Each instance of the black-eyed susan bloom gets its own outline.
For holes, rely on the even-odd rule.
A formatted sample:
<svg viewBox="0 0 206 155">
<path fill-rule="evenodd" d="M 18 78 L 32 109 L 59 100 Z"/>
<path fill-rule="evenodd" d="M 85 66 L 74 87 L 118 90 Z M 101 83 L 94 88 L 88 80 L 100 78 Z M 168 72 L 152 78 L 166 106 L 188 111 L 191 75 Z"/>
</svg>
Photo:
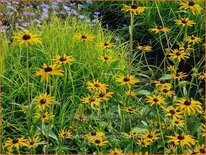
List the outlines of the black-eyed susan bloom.
<svg viewBox="0 0 206 155">
<path fill-rule="evenodd" d="M 198 4 L 194 2 L 196 1 L 190 0 L 189 1 L 187 0 L 183 1 L 180 3 L 180 5 L 179 9 L 189 10 L 187 9 L 191 10 L 194 15 L 201 13 L 201 11 L 204 9 Z"/>
<path fill-rule="evenodd" d="M 129 86 L 134 85 L 134 84 L 139 82 L 139 80 L 134 77 L 136 76 L 130 75 L 128 76 L 118 76 L 120 77 L 116 78 L 116 81 L 121 83 L 123 85 L 128 85 Z"/>
<path fill-rule="evenodd" d="M 106 62 L 111 62 L 112 58 L 112 57 L 108 55 L 103 55 L 105 56 L 101 56 L 100 59 L 101 61 Z"/>
<path fill-rule="evenodd" d="M 105 135 L 105 133 L 100 131 L 93 131 L 89 132 L 89 133 L 85 135 L 86 140 L 89 141 L 90 141 L 97 138 L 103 138 Z"/>
<path fill-rule="evenodd" d="M 205 137 L 206 137 L 206 125 L 204 124 L 202 124 L 202 136 Z"/>
<path fill-rule="evenodd" d="M 194 47 L 193 49 L 190 44 L 187 42 L 180 42 L 179 44 L 178 42 L 179 48 L 179 50 L 182 51 L 187 52 L 194 51 Z"/>
<path fill-rule="evenodd" d="M 165 108 L 163 107 L 162 107 L 164 111 L 166 114 L 165 116 L 170 117 L 182 118 L 182 113 L 183 115 L 182 111 L 181 111 L 175 107 L 174 106 L 170 106 Z"/>
<path fill-rule="evenodd" d="M 158 94 L 159 94 L 166 97 L 172 97 L 175 93 L 175 92 L 171 90 L 166 87 L 160 87 L 162 88 L 158 89 Z"/>
<path fill-rule="evenodd" d="M 104 146 L 108 144 L 109 142 L 101 137 L 97 138 L 93 138 L 89 140 L 89 142 L 97 146 Z"/>
<path fill-rule="evenodd" d="M 160 80 L 151 80 L 151 83 L 155 85 L 156 87 L 160 88 L 164 88 L 171 89 L 172 88 L 172 84 L 169 83 L 163 80 L 158 81 Z"/>
<path fill-rule="evenodd" d="M 83 34 L 77 33 L 77 35 L 76 33 L 74 37 L 77 41 L 78 40 L 85 42 L 89 42 L 93 41 L 94 37 L 93 35 L 89 34 Z"/>
<path fill-rule="evenodd" d="M 205 155 L 206 153 L 206 149 L 204 144 L 200 145 L 198 145 L 200 144 L 196 145 L 195 150 L 194 148 L 193 154 Z"/>
<path fill-rule="evenodd" d="M 140 147 L 146 147 L 150 145 L 151 145 L 152 142 L 147 138 L 145 138 L 141 137 L 136 143 L 140 145 L 142 146 Z"/>
<path fill-rule="evenodd" d="M 45 93 L 43 94 L 42 94 L 36 97 L 35 100 L 34 104 L 36 105 L 36 108 L 41 108 L 39 109 L 44 110 L 52 104 L 54 100 L 54 96 L 53 98 L 50 94 Z"/>
<path fill-rule="evenodd" d="M 190 57 L 188 56 L 191 55 L 187 52 L 181 51 L 177 49 L 173 49 L 175 50 L 171 50 L 171 52 L 167 54 L 171 57 L 169 58 L 171 58 L 175 60 L 181 61 L 182 58 L 184 60 Z"/>
<path fill-rule="evenodd" d="M 110 149 L 109 151 L 109 155 L 123 155 L 123 151 L 121 149 L 115 148 L 114 149 Z"/>
<path fill-rule="evenodd" d="M 201 71 L 198 75 L 198 79 L 202 80 L 206 79 L 206 73 L 202 72 Z"/>
<path fill-rule="evenodd" d="M 176 72 L 176 69 L 174 65 L 170 65 L 168 66 L 167 67 L 167 71 L 172 72 Z"/>
<path fill-rule="evenodd" d="M 165 148 L 165 153 L 167 154 L 171 154 L 176 152 L 177 148 L 175 145 L 170 144 L 166 146 L 168 147 Z"/>
<path fill-rule="evenodd" d="M 174 127 L 183 128 L 185 126 L 185 122 L 183 118 L 179 118 L 173 117 L 172 121 L 171 119 L 170 121 L 170 125 Z"/>
<path fill-rule="evenodd" d="M 171 77 L 174 79 L 177 79 L 179 81 L 187 77 L 187 74 L 183 72 L 177 72 L 172 74 L 171 73 Z"/>
<path fill-rule="evenodd" d="M 25 144 L 26 142 L 26 146 L 30 149 L 33 149 L 37 147 L 39 142 L 40 142 L 41 138 L 38 136 L 34 137 L 31 138 L 29 136 L 27 140 L 26 138 Z"/>
<path fill-rule="evenodd" d="M 65 54 L 63 56 L 57 55 L 55 56 L 53 60 L 58 64 L 71 64 L 75 61 L 73 57 Z"/>
<path fill-rule="evenodd" d="M 185 40 L 186 42 L 190 43 L 194 44 L 193 45 L 202 41 L 201 38 L 197 37 L 193 35 L 186 37 Z"/>
<path fill-rule="evenodd" d="M 89 95 L 86 97 L 82 97 L 82 99 L 81 99 L 84 104 L 89 104 L 92 106 L 90 107 L 96 106 L 96 107 L 100 106 L 101 99 L 96 97 L 97 96 L 93 96 L 93 97 Z"/>
<path fill-rule="evenodd" d="M 157 105 L 159 105 L 166 104 L 165 100 L 167 100 L 165 98 L 159 95 L 149 95 L 147 96 L 146 97 L 146 102 L 147 102 L 152 106 L 156 104 Z"/>
<path fill-rule="evenodd" d="M 96 92 L 95 96 L 100 99 L 104 101 L 108 101 L 109 99 L 112 95 L 113 94 L 115 93 L 113 92 L 109 92 L 104 91 L 100 92 Z"/>
<path fill-rule="evenodd" d="M 153 130 L 146 130 L 143 134 L 142 132 L 142 136 L 141 134 L 142 138 L 148 139 L 148 140 L 152 142 L 158 140 L 159 138 L 159 134 L 160 136 L 159 132 L 158 134 L 156 129 L 151 129 Z"/>
<path fill-rule="evenodd" d="M 100 83 L 99 80 L 94 80 L 91 82 L 89 81 L 85 84 L 87 84 L 87 89 L 94 91 L 103 92 L 105 92 L 108 86 L 107 84 Z"/>
<path fill-rule="evenodd" d="M 63 70 L 60 69 L 61 66 L 57 64 L 51 65 L 49 65 L 43 64 L 43 67 L 38 70 L 35 75 L 37 76 L 41 76 L 41 81 L 42 83 L 45 79 L 47 83 L 49 80 L 49 75 L 52 75 L 63 76 Z"/>
<path fill-rule="evenodd" d="M 55 115 L 52 114 L 54 113 L 45 112 L 43 113 L 37 113 L 35 117 L 38 119 L 39 119 L 43 122 L 45 122 L 49 121 L 53 119 Z"/>
<path fill-rule="evenodd" d="M 59 132 L 59 134 L 58 134 L 60 138 L 65 139 L 72 139 L 72 134 L 70 130 L 61 129 Z"/>
<path fill-rule="evenodd" d="M 80 121 L 82 122 L 87 120 L 87 116 L 86 116 L 83 114 L 78 114 L 76 115 L 75 116 L 75 120 Z"/>
<path fill-rule="evenodd" d="M 103 42 L 98 44 L 97 45 L 97 46 L 102 48 L 105 49 L 111 48 L 114 47 L 114 43 L 107 42 Z"/>
<path fill-rule="evenodd" d="M 180 111 L 183 111 L 184 115 L 189 115 L 193 114 L 202 113 L 203 111 L 201 104 L 202 105 L 199 101 L 192 100 L 194 99 L 191 100 L 183 98 L 178 100 L 177 100 L 175 104 Z"/>
<path fill-rule="evenodd" d="M 173 136 L 166 136 L 169 138 L 168 143 L 174 143 L 176 145 L 180 145 L 181 147 L 188 146 L 186 147 L 191 147 L 192 144 L 193 146 L 196 142 L 194 138 L 190 135 L 187 135 L 183 133 L 181 134 L 175 133 L 175 135 Z"/>
<path fill-rule="evenodd" d="M 137 114 L 138 109 L 135 109 L 131 107 L 124 107 L 121 109 L 125 112 L 133 114 Z"/>
<path fill-rule="evenodd" d="M 137 45 L 136 48 L 137 49 L 143 52 L 150 52 L 152 50 L 152 46 L 148 45 Z"/>
<path fill-rule="evenodd" d="M 122 11 L 128 12 L 135 15 L 138 15 L 144 12 L 146 8 L 147 7 L 143 7 L 135 5 L 124 5 L 122 9 Z"/>
<path fill-rule="evenodd" d="M 192 20 L 189 20 L 189 18 L 182 18 L 174 20 L 175 22 L 175 24 L 183 26 L 183 27 L 188 26 L 190 27 L 194 25 L 196 23 Z"/>
<path fill-rule="evenodd" d="M 154 28 L 150 28 L 149 31 L 157 33 L 163 32 L 167 33 L 165 32 L 170 32 L 171 30 L 172 29 L 165 27 L 161 26 L 157 26 Z"/>
<path fill-rule="evenodd" d="M 25 139 L 24 138 L 20 138 L 10 139 L 9 137 L 9 139 L 5 141 L 5 145 L 3 146 L 10 148 L 8 147 L 13 148 L 14 148 L 18 150 L 21 148 L 19 147 L 26 146 Z"/>
<path fill-rule="evenodd" d="M 25 32 L 23 31 L 18 32 L 14 37 L 11 37 L 14 39 L 14 43 L 16 43 L 20 45 L 20 46 L 22 45 L 29 46 L 27 45 L 38 44 L 42 44 L 42 42 L 40 38 L 39 39 L 39 35 L 35 34 L 33 34 L 27 30 Z"/>
</svg>

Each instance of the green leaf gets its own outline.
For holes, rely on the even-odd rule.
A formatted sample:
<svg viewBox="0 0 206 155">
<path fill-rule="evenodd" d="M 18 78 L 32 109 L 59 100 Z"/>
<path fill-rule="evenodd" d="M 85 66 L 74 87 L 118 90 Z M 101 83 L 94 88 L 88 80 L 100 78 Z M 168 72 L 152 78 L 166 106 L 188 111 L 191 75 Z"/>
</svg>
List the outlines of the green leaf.
<svg viewBox="0 0 206 155">
<path fill-rule="evenodd" d="M 152 93 L 150 91 L 146 90 L 141 90 L 136 94 L 139 95 L 150 95 Z"/>
<path fill-rule="evenodd" d="M 170 74 L 165 74 L 164 76 L 158 79 L 159 80 L 170 80 L 172 78 Z"/>
</svg>

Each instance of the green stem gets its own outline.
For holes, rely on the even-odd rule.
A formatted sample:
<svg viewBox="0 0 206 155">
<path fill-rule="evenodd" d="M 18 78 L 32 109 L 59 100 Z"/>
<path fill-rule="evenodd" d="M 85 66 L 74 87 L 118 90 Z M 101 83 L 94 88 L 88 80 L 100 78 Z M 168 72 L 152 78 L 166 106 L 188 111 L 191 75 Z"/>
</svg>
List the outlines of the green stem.
<svg viewBox="0 0 206 155">
<path fill-rule="evenodd" d="M 133 44 L 133 29 L 134 19 L 134 15 L 132 12 L 130 15 L 130 24 L 129 28 L 130 40 L 130 47 L 129 45 L 130 49 L 129 47 L 128 58 L 128 75 L 131 75 L 132 63 L 131 56 L 132 58 Z"/>
</svg>

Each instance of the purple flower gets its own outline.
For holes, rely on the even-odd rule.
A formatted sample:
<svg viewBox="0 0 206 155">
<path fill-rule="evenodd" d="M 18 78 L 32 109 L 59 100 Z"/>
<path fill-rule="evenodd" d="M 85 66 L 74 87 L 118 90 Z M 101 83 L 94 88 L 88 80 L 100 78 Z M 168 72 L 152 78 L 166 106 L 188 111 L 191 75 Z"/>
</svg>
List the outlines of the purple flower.
<svg viewBox="0 0 206 155">
<path fill-rule="evenodd" d="M 19 2 L 15 1 L 11 2 L 14 4 L 17 4 L 18 6 Z"/>
<path fill-rule="evenodd" d="M 64 5 L 63 7 L 66 11 L 70 11 L 72 9 L 69 7 Z"/>
<path fill-rule="evenodd" d="M 90 0 L 86 0 L 86 1 L 88 4 L 92 4 L 94 3 Z"/>
<path fill-rule="evenodd" d="M 61 14 L 66 14 L 66 12 L 62 11 L 58 12 Z"/>
<path fill-rule="evenodd" d="M 46 4 L 42 4 L 41 7 L 43 8 L 47 8 L 48 10 L 49 6 Z"/>
<path fill-rule="evenodd" d="M 16 8 L 10 5 L 6 7 L 8 8 L 7 9 L 14 11 L 17 11 Z"/>
<path fill-rule="evenodd" d="M 100 13 L 101 12 L 96 12 L 98 11 L 92 13 L 95 15 L 99 15 Z"/>
<path fill-rule="evenodd" d="M 39 23 L 41 23 L 41 20 L 39 19 L 34 19 L 34 22 Z"/>
<path fill-rule="evenodd" d="M 78 4 L 78 7 L 80 7 L 84 9 L 85 7 L 86 9 L 86 6 L 81 4 Z"/>
<path fill-rule="evenodd" d="M 86 19 L 86 16 L 82 15 L 79 15 L 79 19 Z"/>
<path fill-rule="evenodd" d="M 18 28 L 25 31 L 26 29 L 23 27 L 17 24 L 16 27 L 17 28 Z"/>
<path fill-rule="evenodd" d="M 30 12 L 23 12 L 23 16 L 27 16 L 30 15 Z"/>
<path fill-rule="evenodd" d="M 71 13 L 74 15 L 78 15 L 77 14 L 78 11 L 74 9 L 71 9 Z"/>
<path fill-rule="evenodd" d="M 22 18 L 20 19 L 19 20 L 20 23 L 24 21 L 24 19 Z"/>
</svg>

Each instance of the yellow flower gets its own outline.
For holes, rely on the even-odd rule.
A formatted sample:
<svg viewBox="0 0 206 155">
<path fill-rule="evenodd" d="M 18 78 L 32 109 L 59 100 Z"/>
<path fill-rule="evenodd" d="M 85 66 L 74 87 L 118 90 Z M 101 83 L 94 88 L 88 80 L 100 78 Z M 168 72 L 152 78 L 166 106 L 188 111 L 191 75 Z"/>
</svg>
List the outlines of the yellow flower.
<svg viewBox="0 0 206 155">
<path fill-rule="evenodd" d="M 45 122 L 53 119 L 54 117 L 55 116 L 51 113 L 46 112 L 42 114 L 39 113 L 35 116 L 36 118 L 41 119 L 42 122 Z"/>
<path fill-rule="evenodd" d="M 155 84 L 156 87 L 163 88 L 171 89 L 172 88 L 172 84 L 165 82 L 167 81 L 162 80 L 158 81 L 159 80 L 151 80 L 152 85 L 153 84 Z"/>
<path fill-rule="evenodd" d="M 53 60 L 55 60 L 57 64 L 71 64 L 75 61 L 73 57 L 72 56 L 68 56 L 65 54 L 62 56 L 58 55 L 57 54 Z"/>
<path fill-rule="evenodd" d="M 104 138 L 100 137 L 98 138 L 94 138 L 89 140 L 89 142 L 90 142 L 95 145 L 98 146 L 102 146 L 107 145 L 108 141 L 103 139 Z"/>
<path fill-rule="evenodd" d="M 104 55 L 106 56 L 101 56 L 100 59 L 101 60 L 104 62 L 109 62 L 113 59 L 112 58 L 111 56 L 108 56 Z"/>
<path fill-rule="evenodd" d="M 154 27 L 156 28 L 150 28 L 149 31 L 157 33 L 164 32 L 170 32 L 172 30 L 170 28 L 159 26 Z"/>
<path fill-rule="evenodd" d="M 134 91 L 130 90 L 129 89 L 126 93 L 126 95 L 133 97 L 137 95 L 136 94 Z"/>
<path fill-rule="evenodd" d="M 178 81 L 183 79 L 188 76 L 187 75 L 187 74 L 182 72 L 179 72 L 175 73 L 171 74 L 171 75 L 173 79 L 177 79 Z"/>
<path fill-rule="evenodd" d="M 143 46 L 139 45 L 135 47 L 137 48 L 136 49 L 140 50 L 144 52 L 150 52 L 152 50 L 152 46 L 148 45 L 141 45 Z"/>
<path fill-rule="evenodd" d="M 168 143 L 174 143 L 176 145 L 180 145 L 182 147 L 186 146 L 191 147 L 192 144 L 193 146 L 196 142 L 192 136 L 191 135 L 187 135 L 183 133 L 181 134 L 175 133 L 175 136 L 166 136 L 171 140 L 168 140 Z"/>
<path fill-rule="evenodd" d="M 75 120 L 82 121 L 86 121 L 87 119 L 87 117 L 83 114 L 79 114 L 75 116 Z"/>
<path fill-rule="evenodd" d="M 121 149 L 115 148 L 114 149 L 110 149 L 109 154 L 110 155 L 123 155 L 123 151 Z"/>
<path fill-rule="evenodd" d="M 7 148 L 7 147 L 14 148 L 18 150 L 19 150 L 19 148 L 26 145 L 25 140 L 24 138 L 19 138 L 13 139 L 13 140 L 9 138 L 8 141 L 7 139 L 4 146 Z"/>
<path fill-rule="evenodd" d="M 159 135 L 161 134 L 155 132 L 158 132 L 154 129 L 150 130 L 152 131 L 146 130 L 142 135 L 141 134 L 142 138 L 147 139 L 147 140 L 152 142 L 159 139 Z"/>
<path fill-rule="evenodd" d="M 147 7 L 136 6 L 138 5 L 134 5 L 128 6 L 130 5 L 124 5 L 124 8 L 123 6 L 122 11 L 129 12 L 132 14 L 137 15 L 138 15 L 144 12 L 146 8 Z"/>
<path fill-rule="evenodd" d="M 174 59 L 178 59 L 176 60 L 181 61 L 181 59 L 185 60 L 185 59 L 189 58 L 189 56 L 190 54 L 186 52 L 178 50 L 179 49 L 173 49 L 175 50 L 171 50 L 171 52 L 167 54 L 170 55 L 171 58 Z"/>
<path fill-rule="evenodd" d="M 105 134 L 103 132 L 99 131 L 93 131 L 91 132 L 90 132 L 85 136 L 86 140 L 91 141 L 93 139 L 101 138 L 105 136 Z"/>
<path fill-rule="evenodd" d="M 191 43 L 194 45 L 195 44 L 201 42 L 201 38 L 197 37 L 196 37 L 193 35 L 186 37 L 185 40 L 186 42 Z"/>
<path fill-rule="evenodd" d="M 136 143 L 142 146 L 142 147 L 146 147 L 150 145 L 151 145 L 152 142 L 147 138 L 140 138 Z"/>
<path fill-rule="evenodd" d="M 201 71 L 198 75 L 198 79 L 202 80 L 205 79 L 206 79 L 206 73 L 202 72 Z"/>
<path fill-rule="evenodd" d="M 130 131 L 129 134 L 125 133 L 122 134 L 126 137 L 133 138 L 134 139 L 138 137 L 138 133 L 133 131 Z"/>
<path fill-rule="evenodd" d="M 178 109 L 172 106 L 170 106 L 166 108 L 162 107 L 165 112 L 166 112 L 166 116 L 170 117 L 181 118 L 182 118 L 182 112 Z"/>
<path fill-rule="evenodd" d="M 60 138 L 65 139 L 72 139 L 72 134 L 70 130 L 61 129 L 59 132 L 59 134 L 58 134 Z"/>
<path fill-rule="evenodd" d="M 171 125 L 171 126 L 175 126 L 179 128 L 182 127 L 186 126 L 185 125 L 185 120 L 184 122 L 183 118 L 172 117 L 174 118 L 170 121 Z"/>
<path fill-rule="evenodd" d="M 86 42 L 90 42 L 93 41 L 94 37 L 93 35 L 87 34 L 82 34 L 77 33 L 77 35 L 76 33 L 74 37 L 77 41 L 78 40 Z"/>
<path fill-rule="evenodd" d="M 105 42 L 97 44 L 97 46 L 98 46 L 104 49 L 110 48 L 114 47 L 114 43 Z"/>
<path fill-rule="evenodd" d="M 29 31 L 24 31 L 26 32 L 20 31 L 22 32 L 18 32 L 13 38 L 14 38 L 14 43 L 16 43 L 20 45 L 20 46 L 25 44 L 26 46 L 34 44 L 42 44 L 42 42 L 40 38 L 39 39 L 39 35 L 30 33 Z"/>
<path fill-rule="evenodd" d="M 54 100 L 54 96 L 53 98 L 49 93 L 47 96 L 47 93 L 43 93 L 45 94 L 42 94 L 36 97 L 35 100 L 34 104 L 36 105 L 36 108 L 42 108 L 40 109 L 44 110 L 51 105 Z"/>
<path fill-rule="evenodd" d="M 194 4 L 196 3 L 192 0 L 188 0 L 190 1 L 184 1 L 180 3 L 180 5 L 179 9 L 185 9 L 183 10 L 190 9 L 194 15 L 197 13 L 199 14 L 203 9 L 202 6 L 201 8 L 199 4 Z"/>
<path fill-rule="evenodd" d="M 167 67 L 167 71 L 171 72 L 175 72 L 176 70 L 174 65 L 171 65 Z"/>
<path fill-rule="evenodd" d="M 102 100 L 107 101 L 109 100 L 109 96 L 110 98 L 113 93 L 114 95 L 114 92 L 110 92 L 102 91 L 104 92 L 99 92 L 95 94 L 96 97 Z"/>
<path fill-rule="evenodd" d="M 199 101 L 196 101 L 192 99 L 193 100 L 190 100 L 182 98 L 182 99 L 177 100 L 175 104 L 177 107 L 178 108 L 181 110 L 179 111 L 183 110 L 184 114 L 185 115 L 189 115 L 194 114 L 201 113 L 203 112 L 202 108 L 201 104 L 202 105 Z"/>
<path fill-rule="evenodd" d="M 130 107 L 123 107 L 122 110 L 128 113 L 137 114 L 138 109 L 134 109 Z"/>
<path fill-rule="evenodd" d="M 178 43 L 179 47 L 179 50 L 182 51 L 187 52 L 194 51 L 194 48 L 190 47 L 192 46 L 187 43 L 189 42 L 180 42 L 182 43 Z"/>
<path fill-rule="evenodd" d="M 82 97 L 82 99 L 81 99 L 83 103 L 87 104 L 91 104 L 91 107 L 95 106 L 99 107 L 97 106 L 100 106 L 100 103 L 101 99 L 96 97 L 93 97 L 88 95 L 87 97 Z"/>
<path fill-rule="evenodd" d="M 183 27 L 187 26 L 191 26 L 196 23 L 192 20 L 189 20 L 189 18 L 180 18 L 182 19 L 178 19 L 174 20 L 177 25 L 182 25 Z"/>
<path fill-rule="evenodd" d="M 52 65 L 49 65 L 43 64 L 43 68 L 40 68 L 39 71 L 37 71 L 35 75 L 37 76 L 41 76 L 41 81 L 42 83 L 45 79 L 48 83 L 49 79 L 49 75 L 52 75 L 63 76 L 63 70 L 59 69 L 60 67 L 61 66 L 56 64 Z"/>
<path fill-rule="evenodd" d="M 168 97 L 172 97 L 175 93 L 175 92 L 171 90 L 166 87 L 164 88 L 165 87 L 160 87 L 162 88 L 158 89 L 158 94 Z"/>
<path fill-rule="evenodd" d="M 167 154 L 171 154 L 176 152 L 177 148 L 176 146 L 170 144 L 166 147 L 168 148 L 165 148 L 165 153 Z"/>
<path fill-rule="evenodd" d="M 203 143 L 200 147 L 199 143 L 195 148 L 194 150 L 194 154 L 205 155 L 206 153 L 206 149 L 204 144 Z"/>
<path fill-rule="evenodd" d="M 131 86 L 129 85 L 134 85 L 134 84 L 139 82 L 139 80 L 135 78 L 136 77 L 131 75 L 129 76 L 118 76 L 120 77 L 116 78 L 116 81 L 122 83 L 120 84 Z"/>
<path fill-rule="evenodd" d="M 38 146 L 38 142 L 39 142 L 41 138 L 38 136 L 32 138 L 28 137 L 29 138 L 25 140 L 27 141 L 24 142 L 26 142 L 26 146 L 30 149 L 36 148 Z"/>
<path fill-rule="evenodd" d="M 166 99 L 159 95 L 157 97 L 156 95 L 148 96 L 150 95 L 146 96 L 146 100 L 149 104 L 150 102 L 151 107 L 152 106 L 155 104 L 159 105 L 164 104 L 166 104 L 165 100 Z"/>
<path fill-rule="evenodd" d="M 100 83 L 97 79 L 96 82 L 94 79 L 93 82 L 88 81 L 87 84 L 87 89 L 88 89 L 100 92 L 105 92 L 108 86 L 108 85 Z"/>
</svg>

